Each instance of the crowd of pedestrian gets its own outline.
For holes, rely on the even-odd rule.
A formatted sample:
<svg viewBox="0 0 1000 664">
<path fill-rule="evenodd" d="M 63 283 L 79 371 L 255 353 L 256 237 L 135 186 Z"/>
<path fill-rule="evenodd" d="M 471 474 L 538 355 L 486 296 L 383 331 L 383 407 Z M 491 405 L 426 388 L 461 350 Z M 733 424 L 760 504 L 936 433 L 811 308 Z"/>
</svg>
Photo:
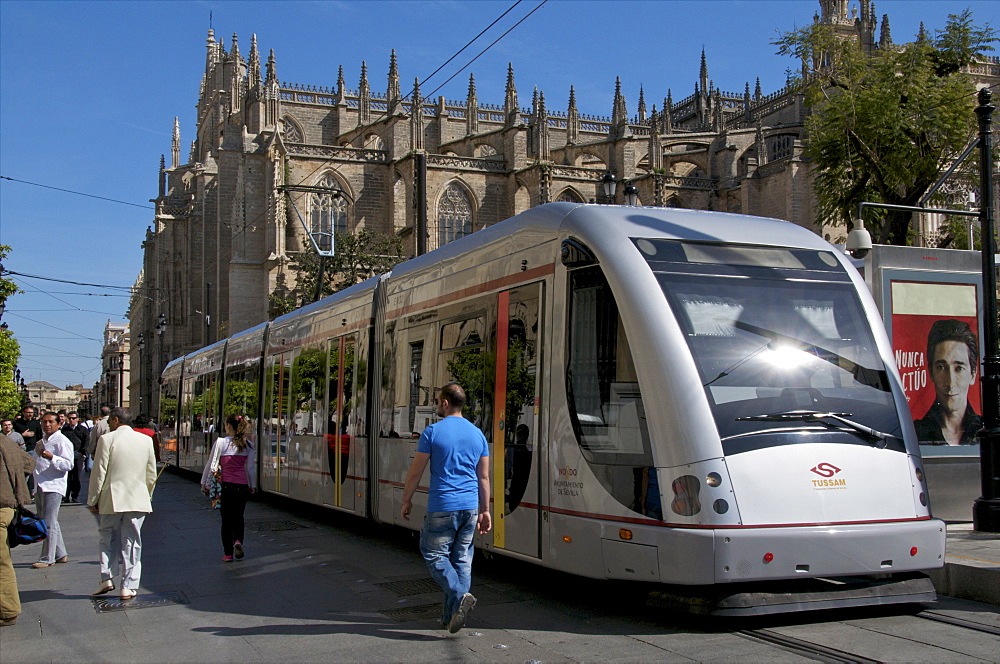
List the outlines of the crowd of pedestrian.
<svg viewBox="0 0 1000 664">
<path fill-rule="evenodd" d="M 123 601 L 136 596 L 141 574 L 141 527 L 146 514 L 152 511 L 151 498 L 157 475 L 153 436 L 133 430 L 133 415 L 128 409 L 103 407 L 100 416 L 91 428 L 83 423 L 77 412 L 46 412 L 37 420 L 35 408 L 29 405 L 16 420 L 0 420 L 0 592 L 0 627 L 15 624 L 21 608 L 6 531 L 18 508 L 34 500 L 38 516 L 44 518 L 49 533 L 42 542 L 40 558 L 31 566 L 37 569 L 68 562 L 69 558 L 59 523 L 59 511 L 63 504 L 79 504 L 83 470 L 90 467 L 89 458 L 94 457 L 86 505 L 98 517 L 100 584 L 94 595 L 102 595 L 118 588 Z"/>
</svg>

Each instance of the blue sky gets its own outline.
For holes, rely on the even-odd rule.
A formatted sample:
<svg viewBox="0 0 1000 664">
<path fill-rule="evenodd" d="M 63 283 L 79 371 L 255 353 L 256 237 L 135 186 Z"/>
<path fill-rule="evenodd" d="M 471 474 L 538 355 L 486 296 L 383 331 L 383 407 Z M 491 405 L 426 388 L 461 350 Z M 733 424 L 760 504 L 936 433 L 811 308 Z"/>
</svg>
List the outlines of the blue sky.
<svg viewBox="0 0 1000 664">
<path fill-rule="evenodd" d="M 362 60 L 367 61 L 370 82 L 375 91 L 385 89 L 390 49 L 396 49 L 404 90 L 418 76 L 422 81 L 515 2 L 457 0 L 392 2 L 316 1 L 61 2 L 0 0 L 0 176 L 132 203 L 128 205 L 0 179 L 0 242 L 14 248 L 4 267 L 20 273 L 91 284 L 132 286 L 141 266 L 141 243 L 152 216 L 160 154 L 169 155 L 173 117 L 180 117 L 183 159 L 194 133 L 195 105 L 205 60 L 205 38 L 210 24 L 228 47 L 235 32 L 245 58 L 254 32 L 264 53 L 273 48 L 281 81 L 333 87 L 341 64 L 348 88 L 357 88 Z M 435 94 L 463 101 L 470 72 L 475 74 L 479 102 L 502 103 L 508 62 L 513 63 L 521 106 L 529 106 L 534 86 L 545 93 L 547 108 L 564 110 L 573 84 L 581 113 L 610 116 L 616 75 L 620 76 L 630 115 L 635 113 L 640 85 L 649 106 L 660 105 L 669 88 L 677 101 L 693 92 L 704 47 L 710 76 L 719 89 L 740 92 L 759 77 L 765 94 L 780 88 L 793 61 L 776 55 L 771 41 L 781 32 L 807 25 L 820 7 L 816 0 L 617 0 L 550 0 Z M 26 381 L 46 380 L 59 386 L 80 383 L 90 387 L 100 376 L 101 334 L 106 321 L 123 322 L 128 300 L 115 290 L 16 277 L 25 294 L 9 299 L 4 318 L 22 345 L 21 372 Z M 944 27 L 947 15 L 971 8 L 977 23 L 1000 27 L 1000 1 L 879 0 L 876 15 L 888 14 L 894 42 L 911 41 L 922 20 L 930 31 Z M 541 2 L 524 0 L 499 23 L 421 87 L 423 95 L 430 93 Z"/>
</svg>

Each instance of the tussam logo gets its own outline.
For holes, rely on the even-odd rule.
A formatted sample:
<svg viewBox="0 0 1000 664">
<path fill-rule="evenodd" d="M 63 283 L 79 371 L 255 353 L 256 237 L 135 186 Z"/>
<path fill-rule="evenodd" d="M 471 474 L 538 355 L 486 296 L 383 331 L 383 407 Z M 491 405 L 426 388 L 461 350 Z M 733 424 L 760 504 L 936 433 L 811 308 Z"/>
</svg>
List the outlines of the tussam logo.
<svg viewBox="0 0 1000 664">
<path fill-rule="evenodd" d="M 827 462 L 823 462 L 818 464 L 809 470 L 826 479 L 816 479 L 810 480 L 814 489 L 833 489 L 846 488 L 846 479 L 832 479 L 837 473 L 841 472 L 841 469 Z"/>
<path fill-rule="evenodd" d="M 842 471 L 839 468 L 829 463 L 823 462 L 810 469 L 813 472 L 823 477 L 829 478 Z"/>
</svg>

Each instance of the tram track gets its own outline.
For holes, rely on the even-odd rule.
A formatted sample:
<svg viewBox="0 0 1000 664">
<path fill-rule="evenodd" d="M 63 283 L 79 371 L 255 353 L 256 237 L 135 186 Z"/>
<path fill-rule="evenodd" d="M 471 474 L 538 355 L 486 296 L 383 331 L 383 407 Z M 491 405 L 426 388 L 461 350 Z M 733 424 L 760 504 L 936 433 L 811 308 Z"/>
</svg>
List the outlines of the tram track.
<svg viewBox="0 0 1000 664">
<path fill-rule="evenodd" d="M 923 611 L 914 615 L 919 618 L 961 627 L 967 629 L 989 634 L 1000 636 L 1000 627 L 996 627 L 944 614 L 934 611 Z"/>
<path fill-rule="evenodd" d="M 872 659 L 851 653 L 847 651 L 831 648 L 785 635 L 766 629 L 750 629 L 746 630 L 738 630 L 733 633 L 748 639 L 773 645 L 816 661 L 832 663 L 871 664 L 877 664 L 880 660 Z"/>
</svg>

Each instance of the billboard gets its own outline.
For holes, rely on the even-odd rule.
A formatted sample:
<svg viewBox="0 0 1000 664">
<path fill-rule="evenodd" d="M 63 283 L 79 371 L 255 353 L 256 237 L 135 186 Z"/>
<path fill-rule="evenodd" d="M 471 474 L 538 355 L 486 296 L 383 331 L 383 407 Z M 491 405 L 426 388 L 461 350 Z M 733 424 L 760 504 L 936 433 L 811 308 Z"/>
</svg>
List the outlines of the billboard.
<svg viewBox="0 0 1000 664">
<path fill-rule="evenodd" d="M 982 405 L 980 371 L 980 324 L 978 312 L 979 288 L 975 280 L 951 274 L 952 281 L 942 280 L 942 274 L 927 280 L 916 280 L 912 272 L 904 276 L 900 274 L 888 278 L 892 346 L 895 358 L 920 444 L 925 445 L 977 445 L 976 433 L 982 426 Z"/>
</svg>

